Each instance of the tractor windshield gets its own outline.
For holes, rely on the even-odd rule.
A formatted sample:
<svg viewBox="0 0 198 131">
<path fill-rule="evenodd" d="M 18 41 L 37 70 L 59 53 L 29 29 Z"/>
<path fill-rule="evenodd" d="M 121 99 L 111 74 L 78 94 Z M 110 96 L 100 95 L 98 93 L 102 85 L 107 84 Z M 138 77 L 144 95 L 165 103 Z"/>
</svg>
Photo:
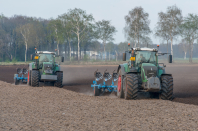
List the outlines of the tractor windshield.
<svg viewBox="0 0 198 131">
<path fill-rule="evenodd" d="M 51 54 L 40 54 L 39 63 L 42 64 L 44 62 L 48 62 L 53 63 L 53 55 Z"/>
<path fill-rule="evenodd" d="M 151 63 L 156 65 L 156 54 L 155 56 L 156 52 L 148 51 L 138 51 L 137 55 L 136 56 L 136 65 L 138 65 L 144 63 Z"/>
</svg>

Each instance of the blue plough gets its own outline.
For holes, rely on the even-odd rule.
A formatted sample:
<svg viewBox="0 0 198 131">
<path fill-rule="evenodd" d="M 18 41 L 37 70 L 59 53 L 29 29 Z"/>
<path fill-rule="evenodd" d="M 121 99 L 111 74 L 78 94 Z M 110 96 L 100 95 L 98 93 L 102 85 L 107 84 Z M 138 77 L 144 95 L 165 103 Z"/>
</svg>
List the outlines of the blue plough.
<svg viewBox="0 0 198 131">
<path fill-rule="evenodd" d="M 27 80 L 28 78 L 24 76 L 24 75 L 28 73 L 28 70 L 26 68 L 20 69 L 22 68 L 17 68 L 17 74 L 14 74 L 14 84 L 17 85 L 21 82 L 20 81 L 23 83 L 27 83 Z M 22 75 L 21 76 L 21 74 L 22 74 Z"/>
<path fill-rule="evenodd" d="M 94 77 L 95 75 L 95 80 L 94 80 L 92 85 L 90 86 L 93 88 L 94 92 L 94 96 L 99 96 L 101 93 L 102 91 L 104 94 L 105 90 L 107 92 L 117 92 L 117 85 L 114 85 L 114 82 L 117 81 L 118 77 L 118 74 L 116 73 L 114 73 L 115 69 L 113 72 L 112 76 L 111 74 L 110 76 L 109 72 L 107 72 L 107 70 L 103 73 L 105 74 L 101 74 L 98 70 L 96 72 L 95 70 Z M 107 81 L 111 79 L 112 77 L 112 83 L 111 85 L 107 85 L 106 82 Z M 101 84 L 97 84 L 97 81 L 101 80 L 102 79 L 103 79 L 103 83 Z"/>
</svg>

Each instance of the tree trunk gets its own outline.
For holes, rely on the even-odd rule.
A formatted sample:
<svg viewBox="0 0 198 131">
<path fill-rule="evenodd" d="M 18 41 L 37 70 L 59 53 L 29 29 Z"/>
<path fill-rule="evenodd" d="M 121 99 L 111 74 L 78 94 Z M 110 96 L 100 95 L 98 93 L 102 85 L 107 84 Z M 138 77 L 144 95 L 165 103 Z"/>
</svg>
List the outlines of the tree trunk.
<svg viewBox="0 0 198 131">
<path fill-rule="evenodd" d="M 95 61 L 96 59 L 96 52 L 95 54 Z"/>
<path fill-rule="evenodd" d="M 185 52 L 184 59 L 186 59 L 186 54 L 187 52 L 185 50 L 184 54 Z"/>
<path fill-rule="evenodd" d="M 59 41 L 57 44 L 57 50 L 59 56 Z"/>
<path fill-rule="evenodd" d="M 104 48 L 105 61 L 106 61 L 106 57 L 105 46 L 106 42 L 105 41 L 103 42 Z"/>
<path fill-rule="evenodd" d="M 67 42 L 66 44 L 65 42 L 65 59 L 67 58 L 66 49 L 67 51 L 66 46 Z"/>
<path fill-rule="evenodd" d="M 172 48 L 173 42 L 173 38 L 171 36 L 171 49 L 172 61 L 173 59 L 173 46 Z"/>
<path fill-rule="evenodd" d="M 193 41 L 191 44 L 191 48 L 190 59 L 190 63 L 192 63 L 193 50 Z"/>
<path fill-rule="evenodd" d="M 168 52 L 168 39 L 167 41 L 167 54 Z M 167 55 L 167 61 L 169 61 L 169 55 Z"/>
<path fill-rule="evenodd" d="M 69 40 L 69 52 L 70 62 L 71 60 L 71 45 Z"/>
<path fill-rule="evenodd" d="M 110 60 L 110 50 L 109 52 L 109 62 Z"/>
<path fill-rule="evenodd" d="M 115 51 L 116 53 L 116 63 L 117 61 L 117 51 Z"/>
<path fill-rule="evenodd" d="M 80 59 L 80 45 L 79 47 L 80 41 L 79 34 L 77 34 L 78 40 L 78 62 Z"/>
<path fill-rule="evenodd" d="M 27 44 L 26 42 L 26 46 L 25 55 L 25 61 L 26 63 L 27 53 Z"/>
</svg>

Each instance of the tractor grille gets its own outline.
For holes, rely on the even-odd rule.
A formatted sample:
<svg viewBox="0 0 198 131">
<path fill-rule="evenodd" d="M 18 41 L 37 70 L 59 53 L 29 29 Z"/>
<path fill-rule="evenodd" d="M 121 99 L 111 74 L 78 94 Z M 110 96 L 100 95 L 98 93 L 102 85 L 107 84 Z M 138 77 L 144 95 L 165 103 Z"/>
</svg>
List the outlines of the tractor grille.
<svg viewBox="0 0 198 131">
<path fill-rule="evenodd" d="M 147 70 L 146 76 L 148 77 L 146 78 L 153 77 L 151 76 L 156 77 L 157 73 L 157 71 L 153 71 Z"/>
<path fill-rule="evenodd" d="M 49 74 L 53 73 L 52 66 L 52 64 L 44 64 L 44 72 L 47 73 L 51 73 Z"/>
<path fill-rule="evenodd" d="M 147 77 L 148 78 L 153 76 L 154 77 L 158 76 L 157 75 L 157 67 L 153 66 L 145 66 L 144 68 L 143 66 L 145 74 Z"/>
</svg>

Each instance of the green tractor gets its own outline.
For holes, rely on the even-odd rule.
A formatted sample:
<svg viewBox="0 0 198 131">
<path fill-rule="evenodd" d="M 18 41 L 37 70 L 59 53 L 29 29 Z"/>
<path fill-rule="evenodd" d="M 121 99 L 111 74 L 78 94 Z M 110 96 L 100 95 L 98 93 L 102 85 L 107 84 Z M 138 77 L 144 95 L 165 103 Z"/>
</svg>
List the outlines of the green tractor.
<svg viewBox="0 0 198 131">
<path fill-rule="evenodd" d="M 34 87 L 39 87 L 39 83 L 42 82 L 51 82 L 54 86 L 62 88 L 63 75 L 63 71 L 61 71 L 60 64 L 59 65 L 56 61 L 55 63 L 56 58 L 61 58 L 61 62 L 64 62 L 64 57 L 57 56 L 55 52 L 43 51 L 37 51 L 35 47 L 35 52 L 34 59 L 35 61 L 31 63 L 29 63 L 29 67 L 28 74 L 27 84 Z M 31 60 L 33 59 L 33 55 L 31 55 Z"/>
<path fill-rule="evenodd" d="M 138 92 L 149 92 L 150 96 L 152 97 L 159 98 L 165 100 L 172 100 L 173 98 L 173 79 L 172 74 L 167 74 L 165 71 L 165 67 L 164 63 L 158 63 L 158 56 L 167 54 L 169 53 L 158 53 L 158 49 L 146 48 L 141 48 L 137 47 L 139 48 L 132 48 L 127 51 L 123 54 L 123 61 L 129 60 L 128 63 L 120 64 L 118 67 L 117 71 L 118 75 L 117 88 L 117 95 L 119 98 L 132 99 L 136 99 L 138 95 Z M 172 55 L 169 55 L 169 63 L 172 63 Z M 159 44 L 158 47 L 159 49 Z"/>
</svg>

